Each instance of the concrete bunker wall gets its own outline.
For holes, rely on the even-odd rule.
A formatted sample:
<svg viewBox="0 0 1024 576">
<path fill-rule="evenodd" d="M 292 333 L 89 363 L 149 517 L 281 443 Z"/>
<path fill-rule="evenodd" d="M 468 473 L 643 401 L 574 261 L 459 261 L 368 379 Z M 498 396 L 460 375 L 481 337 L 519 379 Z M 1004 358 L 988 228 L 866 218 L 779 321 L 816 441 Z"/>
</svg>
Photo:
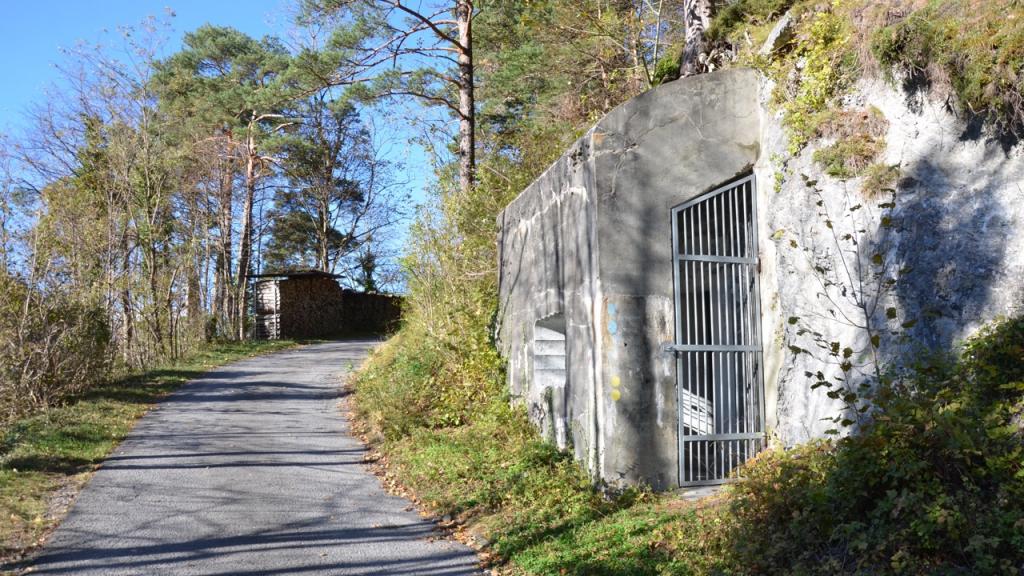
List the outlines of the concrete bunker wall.
<svg viewBox="0 0 1024 576">
<path fill-rule="evenodd" d="M 499 291 L 501 311 L 499 334 L 502 350 L 508 362 L 508 381 L 513 396 L 526 405 L 534 422 L 541 426 L 564 427 L 563 446 L 574 451 L 577 458 L 589 463 L 593 452 L 594 375 L 597 355 L 594 346 L 594 303 L 596 299 L 597 242 L 595 237 L 596 201 L 589 157 L 589 141 L 584 137 L 499 215 Z M 555 391 L 532 377 L 535 371 L 535 344 L 538 340 L 537 327 L 545 328 L 543 320 L 560 316 L 565 336 L 565 389 Z M 555 424 L 546 397 L 557 392 L 563 397 L 562 422 Z"/>
<path fill-rule="evenodd" d="M 843 101 L 849 109 L 879 110 L 887 121 L 886 146 L 878 162 L 899 170 L 889 224 L 876 220 L 860 205 L 884 201 L 863 190 L 864 178 L 831 178 L 815 160 L 815 152 L 834 142 L 826 137 L 793 153 L 781 116 L 768 110 L 771 82 L 747 70 L 728 70 L 672 82 L 625 103 L 605 117 L 500 215 L 501 266 L 499 344 L 509 361 L 510 388 L 540 425 L 558 416 L 554 403 L 544 404 L 546 388 L 533 382 L 535 326 L 547 317 L 565 314 L 566 379 L 564 383 L 566 442 L 595 475 L 613 484 L 644 481 L 659 489 L 676 485 L 679 447 L 674 357 L 661 353 L 661 345 L 674 339 L 671 209 L 741 175 L 753 173 L 756 182 L 765 426 L 770 436 L 788 446 L 824 435 L 844 408 L 840 400 L 812 388 L 806 374 L 821 370 L 831 380 L 841 368 L 818 353 L 794 318 L 830 340 L 864 350 L 873 345 L 863 331 L 808 313 L 822 308 L 816 262 L 838 270 L 834 225 L 857 233 L 865 246 L 880 238 L 887 242 L 882 264 L 899 279 L 885 295 L 884 322 L 892 306 L 904 331 L 882 340 L 884 360 L 894 367 L 918 357 L 921 349 L 949 351 L 987 321 L 1024 312 L 1024 203 L 1020 203 L 1020 183 L 1024 178 L 1024 146 L 1005 147 L 1002 141 L 954 117 L 942 101 L 909 98 L 900 90 L 875 80 L 863 79 Z M 843 217 L 823 219 L 820 205 Z"/>
<path fill-rule="evenodd" d="M 526 404 L 536 423 L 552 417 L 543 386 L 533 379 L 535 329 L 539 320 L 558 314 L 564 314 L 566 343 L 565 419 L 566 443 L 594 474 L 612 483 L 644 481 L 659 489 L 678 483 L 678 449 L 675 358 L 660 349 L 674 338 L 674 306 L 670 209 L 750 171 L 758 160 L 760 125 L 757 75 L 750 70 L 729 70 L 669 83 L 625 103 L 605 117 L 499 215 L 500 295 L 499 345 L 509 362 L 509 384 L 514 396 Z"/>
</svg>

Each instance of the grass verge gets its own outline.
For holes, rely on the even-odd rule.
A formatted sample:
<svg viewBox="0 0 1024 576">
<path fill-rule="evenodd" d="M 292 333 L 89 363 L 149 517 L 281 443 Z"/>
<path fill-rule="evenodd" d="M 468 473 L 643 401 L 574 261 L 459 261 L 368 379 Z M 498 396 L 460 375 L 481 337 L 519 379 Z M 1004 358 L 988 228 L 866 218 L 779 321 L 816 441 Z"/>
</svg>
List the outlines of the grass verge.
<svg viewBox="0 0 1024 576">
<path fill-rule="evenodd" d="M 958 356 L 930 359 L 914 373 L 886 383 L 877 391 L 875 419 L 849 438 L 814 442 L 788 450 L 775 447 L 754 458 L 745 468 L 745 480 L 727 487 L 718 497 L 696 502 L 635 487 L 618 492 L 594 485 L 577 463 L 539 436 L 521 409 L 512 406 L 497 381 L 479 383 L 480 389 L 492 391 L 487 402 L 476 399 L 455 424 L 422 415 L 443 414 L 467 404 L 447 388 L 467 386 L 438 358 L 435 342 L 408 332 L 382 346 L 355 380 L 355 414 L 386 464 L 388 481 L 437 516 L 448 516 L 469 541 L 483 544 L 498 573 L 518 575 L 557 575 L 894 574 L 1024 574 L 1024 337 L 1024 318 L 994 323 L 964 345 Z"/>
<path fill-rule="evenodd" d="M 705 573 L 722 564 L 722 554 L 710 552 L 722 542 L 713 532 L 699 533 L 701 527 L 718 521 L 719 500 L 692 503 L 637 487 L 611 493 L 594 483 L 569 454 L 559 451 L 536 432 L 522 408 L 511 405 L 507 394 L 501 392 L 503 377 L 492 369 L 495 359 L 466 361 L 462 368 L 478 362 L 476 374 L 486 374 L 494 380 L 477 382 L 479 389 L 487 391 L 487 400 L 466 401 L 457 391 L 469 385 L 459 370 L 446 370 L 432 341 L 406 331 L 377 350 L 354 380 L 353 409 L 357 426 L 380 453 L 386 476 L 385 483 L 438 517 L 449 517 L 469 543 L 484 547 L 484 557 L 493 559 L 494 569 L 506 574 L 637 575 Z M 431 415 L 453 413 L 464 415 L 455 423 Z"/>
<path fill-rule="evenodd" d="M 16 422 L 0 433 L 0 564 L 17 560 L 39 545 L 62 518 L 77 492 L 95 469 L 127 434 L 137 419 L 146 413 L 154 403 L 184 383 L 217 366 L 240 359 L 294 346 L 291 341 L 216 344 L 178 363 L 123 377 L 92 389 L 62 405 Z"/>
</svg>

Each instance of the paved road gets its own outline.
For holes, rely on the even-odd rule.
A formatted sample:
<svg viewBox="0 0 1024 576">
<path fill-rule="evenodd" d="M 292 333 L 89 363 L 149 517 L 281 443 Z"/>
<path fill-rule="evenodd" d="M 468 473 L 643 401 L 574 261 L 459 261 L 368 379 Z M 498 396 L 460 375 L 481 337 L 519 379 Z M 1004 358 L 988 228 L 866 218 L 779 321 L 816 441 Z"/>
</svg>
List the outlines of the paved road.
<svg viewBox="0 0 1024 576">
<path fill-rule="evenodd" d="M 360 464 L 364 448 L 347 433 L 348 425 L 337 408 L 340 372 L 364 359 L 371 342 L 349 342 L 314 345 L 235 363 L 210 373 L 180 389 L 139 422 L 134 431 L 99 470 L 36 561 L 32 574 L 203 574 L 308 574 L 456 576 L 477 573 L 475 555 L 468 547 L 435 538 L 434 526 L 405 509 L 409 502 L 383 493 L 376 478 Z"/>
</svg>

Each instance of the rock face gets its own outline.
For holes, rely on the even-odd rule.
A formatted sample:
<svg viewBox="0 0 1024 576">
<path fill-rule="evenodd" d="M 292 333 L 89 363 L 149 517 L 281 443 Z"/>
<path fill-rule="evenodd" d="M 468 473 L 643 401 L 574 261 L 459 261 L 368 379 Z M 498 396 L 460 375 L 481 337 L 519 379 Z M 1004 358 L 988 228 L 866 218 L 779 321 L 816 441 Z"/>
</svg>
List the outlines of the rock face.
<svg viewBox="0 0 1024 576">
<path fill-rule="evenodd" d="M 764 56 L 771 55 L 780 50 L 789 42 L 793 39 L 794 33 L 794 24 L 791 13 L 787 11 L 777 23 L 772 30 L 762 46 L 759 53 Z"/>
<path fill-rule="evenodd" d="M 865 193 L 863 177 L 844 181 L 825 175 L 813 159 L 814 151 L 830 143 L 825 139 L 781 163 L 770 160 L 788 157 L 780 120 L 766 111 L 761 140 L 764 152 L 757 169 L 763 181 L 783 173 L 778 190 L 767 193 L 765 232 L 772 238 L 763 244 L 762 288 L 764 303 L 765 358 L 770 392 L 777 394 L 776 410 L 769 409 L 769 427 L 786 446 L 818 437 L 836 425 L 827 420 L 844 410 L 841 402 L 828 398 L 823 389 L 811 390 L 814 380 L 804 373 L 822 371 L 827 379 L 841 375 L 837 364 L 797 333 L 801 327 L 824 333 L 825 339 L 859 351 L 854 379 L 871 380 L 870 345 L 865 332 L 832 317 L 808 249 L 836 269 L 843 266 L 832 231 L 856 235 L 861 245 L 872 249 L 860 257 L 867 269 L 879 269 L 895 281 L 890 286 L 867 291 L 878 295 L 875 324 L 884 327 L 878 350 L 883 369 L 896 371 L 931 352 L 949 351 L 987 321 L 1024 312 L 1024 159 L 1019 146 L 1008 150 L 997 140 L 970 130 L 941 104 L 921 97 L 910 97 L 880 80 L 861 82 L 846 103 L 849 108 L 874 108 L 887 119 L 886 146 L 879 160 L 898 169 L 892 209 L 883 209 L 893 196 Z M 826 225 L 817 202 L 822 200 L 832 217 L 833 229 Z M 886 321 L 886 310 L 892 307 L 895 319 Z M 812 351 L 793 354 L 792 345 Z M 869 264 L 876 253 L 883 265 Z M 799 318 L 799 324 L 789 325 L 789 318 Z M 850 206 L 863 206 L 851 213 Z"/>
<path fill-rule="evenodd" d="M 986 321 L 1022 312 L 1024 274 L 1024 162 L 1019 148 L 1010 149 L 968 129 L 939 104 L 905 95 L 881 81 L 861 83 L 845 104 L 852 109 L 876 109 L 888 122 L 880 162 L 893 168 L 893 181 L 865 187 L 864 177 L 842 180 L 824 174 L 813 153 L 831 143 L 827 138 L 791 155 L 780 117 L 766 106 L 771 87 L 753 71 L 736 69 L 688 78 L 659 87 L 615 109 L 500 214 L 500 274 L 499 347 L 507 359 L 510 390 L 548 437 L 586 463 L 595 476 L 613 484 L 642 481 L 661 489 L 680 483 L 677 358 L 661 349 L 676 338 L 671 209 L 752 171 L 757 189 L 764 409 L 768 435 L 790 445 L 825 435 L 850 407 L 827 392 L 873 381 L 877 368 L 896 371 L 925 350 L 947 350 Z"/>
</svg>

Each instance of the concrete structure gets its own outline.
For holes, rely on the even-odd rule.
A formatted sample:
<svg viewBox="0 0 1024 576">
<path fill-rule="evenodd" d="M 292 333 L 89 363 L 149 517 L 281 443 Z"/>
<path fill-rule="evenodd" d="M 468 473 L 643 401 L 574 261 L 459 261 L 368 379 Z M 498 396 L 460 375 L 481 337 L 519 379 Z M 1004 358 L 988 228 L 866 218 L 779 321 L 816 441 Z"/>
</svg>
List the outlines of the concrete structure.
<svg viewBox="0 0 1024 576">
<path fill-rule="evenodd" d="M 992 319 L 1024 315 L 1024 202 L 1024 146 L 989 126 L 955 117 L 947 102 L 867 76 L 851 87 L 837 104 L 846 118 L 882 115 L 884 149 L 874 161 L 893 174 L 891 183 L 829 176 L 814 156 L 840 136 L 828 132 L 794 151 L 781 115 L 768 104 L 774 92 L 771 80 L 738 68 L 689 78 L 663 85 L 614 109 L 505 209 L 499 218 L 500 279 L 499 346 L 508 361 L 510 390 L 550 440 L 571 451 L 598 477 L 611 484 L 645 481 L 658 489 L 722 478 L 685 476 L 695 463 L 733 466 L 761 447 L 768 436 L 788 447 L 826 434 L 852 412 L 834 389 L 814 385 L 820 380 L 856 388 L 875 382 L 874 367 L 894 375 L 921 359 L 921 350 L 950 351 Z M 725 459 L 704 456 L 701 435 L 726 443 L 746 443 L 736 452 L 730 444 Z M 742 397 L 712 393 L 701 387 L 706 380 L 726 385 Z M 832 348 L 851 358 L 850 373 L 844 373 Z M 864 327 L 867 314 L 879 334 L 876 341 Z M 741 181 L 743 189 L 721 187 Z M 766 53 L 779 44 L 770 39 Z"/>
<path fill-rule="evenodd" d="M 913 365 L 922 350 L 949 351 L 983 325 L 997 318 L 1024 314 L 1024 203 L 1020 202 L 1024 168 L 1024 147 L 952 115 L 945 102 L 908 94 L 878 79 L 863 78 L 840 103 L 848 114 L 882 114 L 885 148 L 876 161 L 896 172 L 892 190 L 882 193 L 864 177 L 841 179 L 826 174 L 814 154 L 835 141 L 826 136 L 793 152 L 782 119 L 767 103 L 773 91 L 770 80 L 738 68 L 689 78 L 664 85 L 615 108 L 499 215 L 500 285 L 498 344 L 508 361 L 509 388 L 546 436 L 585 463 L 595 476 L 613 485 L 644 481 L 657 489 L 722 480 L 725 474 L 687 476 L 694 464 L 727 469 L 753 454 L 770 437 L 789 447 L 827 434 L 851 409 L 831 389 L 814 385 L 819 380 L 856 387 L 874 382 L 874 365 L 891 374 Z M 872 325 L 885 328 L 876 343 L 863 328 L 840 318 L 864 318 L 857 294 L 874 303 Z M 837 344 L 856 366 L 846 375 L 828 349 Z M 699 438 L 726 444 L 726 453 L 708 457 Z M 738 396 L 706 389 L 708 380 L 723 385 Z"/>
<path fill-rule="evenodd" d="M 672 82 L 644 94 L 610 112 L 499 215 L 500 301 L 498 336 L 502 353 L 507 357 L 509 385 L 514 396 L 526 404 L 532 418 L 552 440 L 587 464 L 593 474 L 613 484 L 644 481 L 659 489 L 680 484 L 680 428 L 677 379 L 680 357 L 670 349 L 676 338 L 672 209 L 751 173 L 759 159 L 761 122 L 758 77 L 751 70 L 729 70 Z M 761 379 L 760 359 L 751 370 Z"/>
</svg>

